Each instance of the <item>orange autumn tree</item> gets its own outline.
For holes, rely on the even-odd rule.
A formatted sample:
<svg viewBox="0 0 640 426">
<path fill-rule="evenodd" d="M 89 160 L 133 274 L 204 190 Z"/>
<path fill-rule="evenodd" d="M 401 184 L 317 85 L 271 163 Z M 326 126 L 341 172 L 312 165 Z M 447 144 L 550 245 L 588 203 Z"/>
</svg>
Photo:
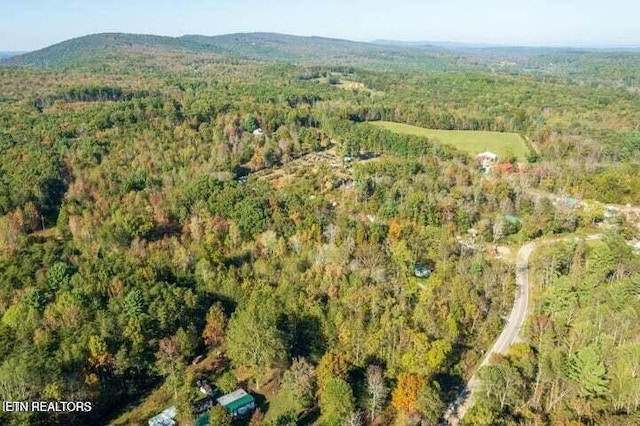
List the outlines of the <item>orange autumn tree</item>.
<svg viewBox="0 0 640 426">
<path fill-rule="evenodd" d="M 426 382 L 424 378 L 415 374 L 404 373 L 399 376 L 396 388 L 394 390 L 392 396 L 392 406 L 399 411 L 409 414 L 418 410 L 418 402 L 419 392 L 425 384 Z"/>
<path fill-rule="evenodd" d="M 222 304 L 219 301 L 211 306 L 206 316 L 206 323 L 202 335 L 205 344 L 209 347 L 216 347 L 224 340 L 225 334 L 225 329 L 227 322 Z"/>
</svg>

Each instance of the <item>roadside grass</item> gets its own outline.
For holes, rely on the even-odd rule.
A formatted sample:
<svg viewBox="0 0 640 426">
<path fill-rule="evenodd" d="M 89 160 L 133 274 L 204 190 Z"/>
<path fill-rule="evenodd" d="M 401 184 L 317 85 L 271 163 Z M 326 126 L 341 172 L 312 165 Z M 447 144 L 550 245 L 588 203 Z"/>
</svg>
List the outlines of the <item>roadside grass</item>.
<svg viewBox="0 0 640 426">
<path fill-rule="evenodd" d="M 487 151 L 495 153 L 502 159 L 507 159 L 513 156 L 517 158 L 519 162 L 524 162 L 529 152 L 526 143 L 522 137 L 515 133 L 507 133 L 483 131 L 442 130 L 430 129 L 398 123 L 383 121 L 369 122 L 368 123 L 397 133 L 426 137 L 435 141 L 445 144 L 452 145 L 459 149 L 467 152 L 472 155 Z"/>
</svg>

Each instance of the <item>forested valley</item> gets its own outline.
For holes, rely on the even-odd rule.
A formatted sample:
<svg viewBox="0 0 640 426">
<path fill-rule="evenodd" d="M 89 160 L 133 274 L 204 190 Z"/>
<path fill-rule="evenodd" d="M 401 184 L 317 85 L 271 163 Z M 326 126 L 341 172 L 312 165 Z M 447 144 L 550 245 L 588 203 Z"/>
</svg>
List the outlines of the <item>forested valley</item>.
<svg viewBox="0 0 640 426">
<path fill-rule="evenodd" d="M 516 293 L 514 254 L 524 242 L 559 240 L 539 248 L 531 262 L 534 306 L 520 342 L 480 372 L 484 388 L 463 425 L 574 424 L 631 425 L 640 423 L 640 257 L 632 245 L 640 235 L 634 215 L 612 214 L 603 204 L 640 206 L 640 106 L 635 63 L 590 53 L 571 73 L 502 69 L 458 58 L 445 69 L 421 68 L 415 60 L 406 71 L 365 62 L 343 65 L 236 57 L 143 46 L 137 50 L 40 67 L 0 66 L 0 390 L 3 400 L 88 400 L 95 408 L 89 413 L 0 413 L 1 424 L 142 424 L 171 404 L 177 407 L 179 424 L 192 424 L 198 382 L 204 378 L 226 393 L 241 385 L 255 396 L 259 406 L 250 417 L 232 421 L 252 425 L 437 425 L 503 327 Z M 436 140 L 394 133 L 367 123 L 384 120 L 434 129 L 510 132 L 523 136 L 530 154 L 501 160 L 512 168 L 485 173 L 472 154 Z M 227 414 L 214 408 L 208 416 L 211 425 L 232 424 Z M 562 239 L 592 233 L 602 237 L 588 242 Z M 543 194 L 558 194 L 568 203 Z"/>
</svg>

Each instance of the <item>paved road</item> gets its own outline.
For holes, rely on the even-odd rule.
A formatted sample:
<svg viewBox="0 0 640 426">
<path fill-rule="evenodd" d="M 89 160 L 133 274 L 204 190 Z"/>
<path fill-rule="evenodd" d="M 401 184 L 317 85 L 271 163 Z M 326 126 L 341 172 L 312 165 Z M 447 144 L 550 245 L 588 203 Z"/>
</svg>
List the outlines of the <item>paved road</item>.
<svg viewBox="0 0 640 426">
<path fill-rule="evenodd" d="M 558 239 L 529 243 L 519 248 L 516 264 L 516 291 L 512 311 L 502 332 L 482 361 L 460 395 L 448 408 L 445 414 L 445 423 L 454 426 L 459 424 L 461 420 L 474 403 L 477 393 L 480 389 L 481 383 L 478 377 L 477 373 L 480 368 L 489 364 L 493 354 L 506 354 L 510 345 L 522 341 L 520 333 L 529 311 L 529 259 L 531 254 L 539 245 L 564 240 L 572 237 Z M 587 240 L 595 240 L 601 238 L 601 235 L 593 235 L 585 238 Z"/>
<path fill-rule="evenodd" d="M 509 317 L 502 332 L 491 348 L 486 354 L 482 362 L 478 367 L 475 374 L 471 378 L 467 384 L 460 397 L 450 406 L 445 415 L 445 422 L 451 425 L 457 425 L 464 416 L 468 410 L 474 403 L 476 394 L 480 387 L 480 381 L 477 375 L 477 371 L 482 367 L 488 365 L 493 354 L 506 354 L 508 349 L 511 344 L 520 340 L 519 334 L 528 312 L 529 300 L 529 282 L 528 277 L 529 257 L 538 245 L 536 242 L 525 244 L 518 252 L 516 266 L 516 289 L 513 307 Z"/>
</svg>

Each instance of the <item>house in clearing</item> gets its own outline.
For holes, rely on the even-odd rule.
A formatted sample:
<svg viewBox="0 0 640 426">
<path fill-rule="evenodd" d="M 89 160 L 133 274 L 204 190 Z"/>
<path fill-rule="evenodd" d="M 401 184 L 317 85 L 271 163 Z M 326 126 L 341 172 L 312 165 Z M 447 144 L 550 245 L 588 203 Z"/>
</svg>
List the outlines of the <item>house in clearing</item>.
<svg viewBox="0 0 640 426">
<path fill-rule="evenodd" d="M 214 405 L 214 397 L 217 393 L 217 389 L 208 384 L 206 379 L 200 379 L 196 381 L 196 386 L 198 389 L 198 393 L 204 395 L 204 397 L 201 397 L 192 403 L 192 409 L 193 413 L 197 415 L 208 412 Z"/>
<path fill-rule="evenodd" d="M 214 405 L 213 399 L 209 395 L 197 400 L 192 403 L 192 410 L 194 414 L 198 415 L 209 411 Z"/>
<path fill-rule="evenodd" d="M 490 152 L 482 152 L 476 156 L 476 160 L 480 163 L 482 170 L 487 174 L 491 169 L 492 165 L 498 161 L 498 155 L 494 153 Z"/>
<path fill-rule="evenodd" d="M 209 396 L 214 396 L 214 395 L 216 392 L 216 390 L 210 386 L 210 385 L 205 382 L 204 384 L 203 382 L 199 388 L 199 389 L 202 394 Z"/>
<path fill-rule="evenodd" d="M 233 392 L 217 399 L 217 402 L 233 417 L 244 417 L 251 413 L 256 407 L 255 398 L 243 389 L 238 389 Z"/>
<path fill-rule="evenodd" d="M 490 152 L 481 152 L 483 153 L 479 153 L 476 157 L 476 159 L 482 162 L 487 161 L 492 162 L 492 163 L 497 161 L 498 159 L 498 155 L 494 153 Z"/>
</svg>

